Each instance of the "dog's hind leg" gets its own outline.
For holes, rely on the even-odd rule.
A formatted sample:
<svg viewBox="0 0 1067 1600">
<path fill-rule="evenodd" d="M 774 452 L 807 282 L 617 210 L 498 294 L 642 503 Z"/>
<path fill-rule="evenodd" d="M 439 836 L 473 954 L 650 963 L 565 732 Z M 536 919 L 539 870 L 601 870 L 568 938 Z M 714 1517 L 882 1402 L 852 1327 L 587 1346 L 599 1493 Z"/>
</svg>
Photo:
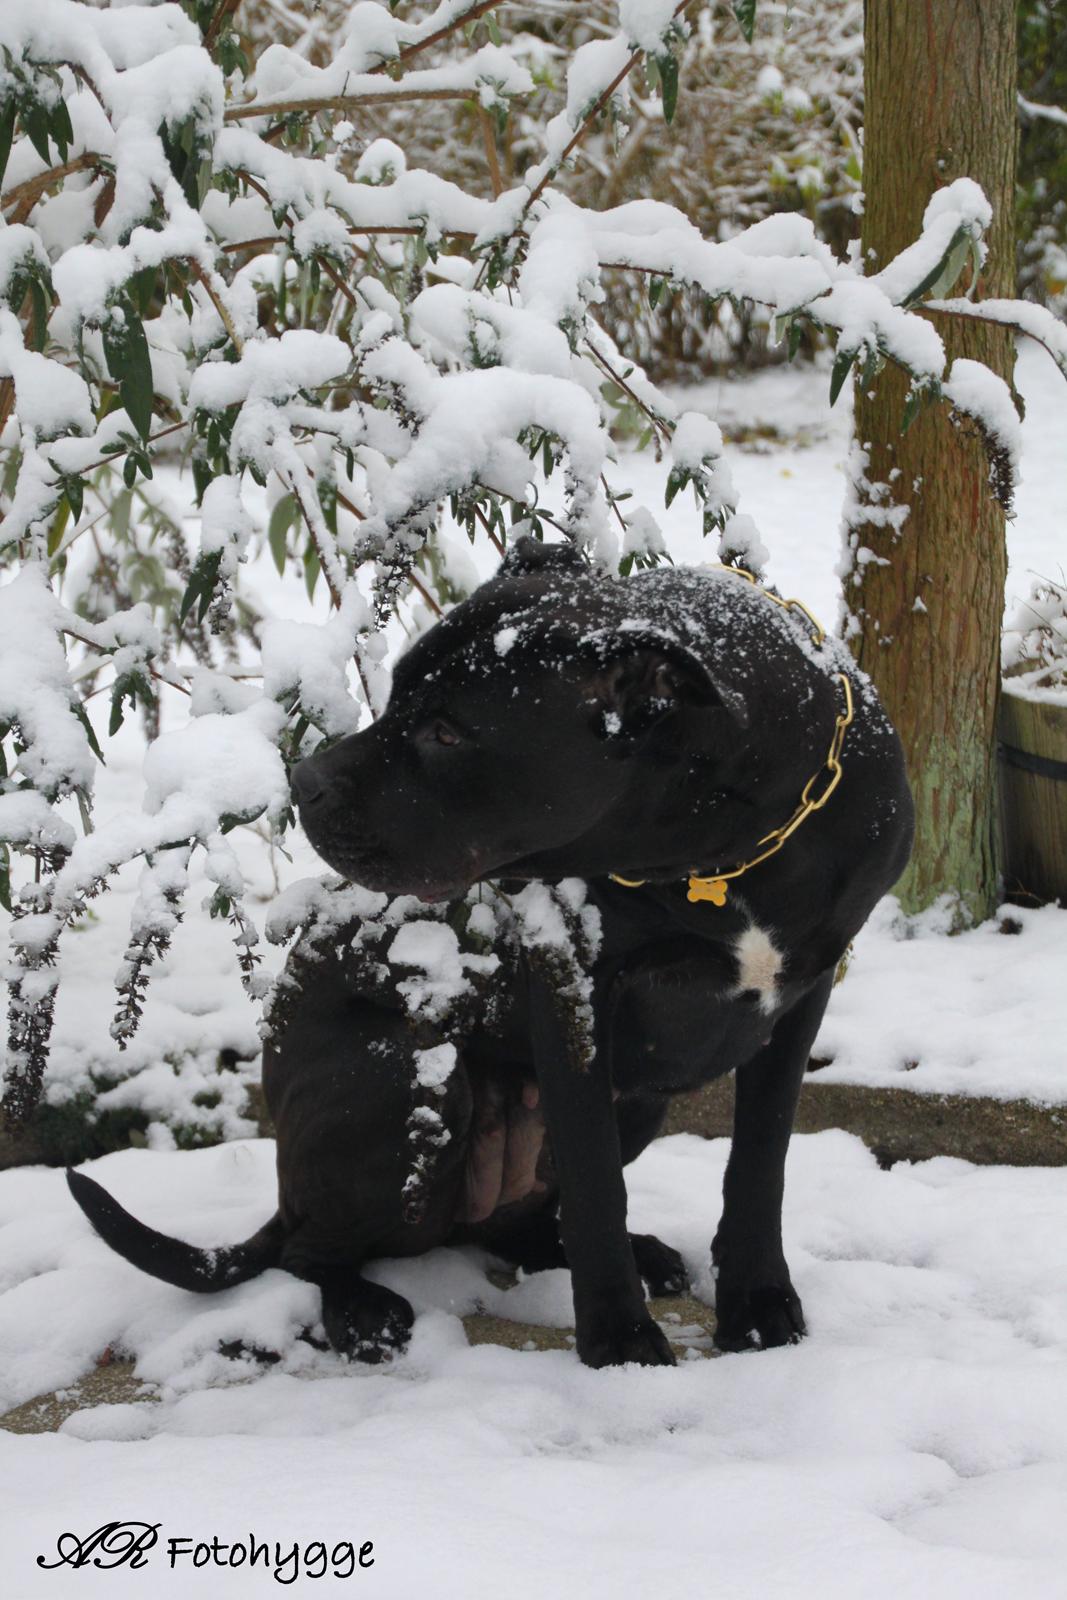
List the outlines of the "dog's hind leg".
<svg viewBox="0 0 1067 1600">
<path fill-rule="evenodd" d="M 400 1295 L 362 1276 L 358 1270 L 345 1266 L 320 1266 L 308 1269 L 298 1274 L 319 1285 L 322 1295 L 322 1320 L 327 1339 L 334 1350 L 347 1358 L 375 1365 L 401 1351 L 407 1344 L 414 1320 L 411 1304 Z"/>
<path fill-rule="evenodd" d="M 547 1209 L 508 1223 L 502 1219 L 498 1228 L 483 1230 L 472 1237 L 493 1253 L 528 1273 L 568 1267 L 569 1263 L 560 1233 L 558 1215 Z M 691 1284 L 681 1254 L 655 1236 L 629 1233 L 628 1237 L 638 1274 L 649 1296 L 655 1298 L 686 1294 Z"/>
<path fill-rule="evenodd" d="M 343 1356 L 376 1363 L 404 1348 L 414 1322 L 412 1308 L 403 1297 L 363 1277 L 362 1268 L 369 1260 L 419 1254 L 445 1241 L 460 1202 L 472 1097 L 461 1060 L 435 1102 L 439 1144 L 431 1161 L 417 1171 L 419 1145 L 412 1141 L 419 1090 L 414 1037 L 403 1013 L 365 1001 L 327 963 L 307 978 L 288 1027 L 264 1051 L 264 1084 L 276 1127 L 280 1209 L 285 1231 L 279 1266 L 322 1290 L 322 1321 L 330 1344 Z M 418 1207 L 411 1205 L 412 1174 L 419 1176 Z"/>
</svg>

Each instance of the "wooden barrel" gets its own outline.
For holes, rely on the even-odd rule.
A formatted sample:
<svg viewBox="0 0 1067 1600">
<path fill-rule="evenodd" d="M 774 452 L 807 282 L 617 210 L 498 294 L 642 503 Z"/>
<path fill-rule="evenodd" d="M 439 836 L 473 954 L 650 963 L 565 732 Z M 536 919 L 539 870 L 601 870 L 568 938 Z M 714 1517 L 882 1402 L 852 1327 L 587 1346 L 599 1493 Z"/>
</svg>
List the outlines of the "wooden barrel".
<svg viewBox="0 0 1067 1600">
<path fill-rule="evenodd" d="M 1019 891 L 1042 902 L 1059 899 L 1067 905 L 1067 703 L 1027 698 L 1013 693 L 1010 679 L 1004 681 L 999 720 L 1001 813 L 1005 879 L 1009 892 Z"/>
</svg>

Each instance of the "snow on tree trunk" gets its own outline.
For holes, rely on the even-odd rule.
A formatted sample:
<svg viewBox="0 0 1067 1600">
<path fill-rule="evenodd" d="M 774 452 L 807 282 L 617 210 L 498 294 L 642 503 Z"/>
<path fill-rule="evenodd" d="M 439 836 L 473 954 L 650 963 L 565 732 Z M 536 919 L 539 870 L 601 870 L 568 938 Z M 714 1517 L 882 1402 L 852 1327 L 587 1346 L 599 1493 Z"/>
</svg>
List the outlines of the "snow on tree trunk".
<svg viewBox="0 0 1067 1600">
<path fill-rule="evenodd" d="M 1005 511 L 990 491 L 989 416 L 979 403 L 983 423 L 962 422 L 940 407 L 924 408 L 904 435 L 900 434 L 908 387 L 906 374 L 888 367 L 873 386 L 857 382 L 855 467 L 846 515 L 845 608 L 855 656 L 875 681 L 904 742 L 918 811 L 914 857 L 899 889 L 907 908 L 917 910 L 944 894 L 958 895 L 960 914 L 981 920 L 996 904 L 995 728 L 999 682 L 999 644 L 1006 574 Z M 866 13 L 865 211 L 861 241 L 869 272 L 876 271 L 912 239 L 932 191 L 965 173 L 978 181 L 993 207 L 978 287 L 982 295 L 1004 295 L 1012 291 L 1015 143 L 1015 7 L 1006 0 L 969 0 L 931 7 L 926 0 L 869 0 Z M 1011 335 L 978 320 L 941 312 L 933 318 L 955 368 L 943 391 L 950 396 L 973 358 L 1009 382 L 1014 360 Z"/>
</svg>

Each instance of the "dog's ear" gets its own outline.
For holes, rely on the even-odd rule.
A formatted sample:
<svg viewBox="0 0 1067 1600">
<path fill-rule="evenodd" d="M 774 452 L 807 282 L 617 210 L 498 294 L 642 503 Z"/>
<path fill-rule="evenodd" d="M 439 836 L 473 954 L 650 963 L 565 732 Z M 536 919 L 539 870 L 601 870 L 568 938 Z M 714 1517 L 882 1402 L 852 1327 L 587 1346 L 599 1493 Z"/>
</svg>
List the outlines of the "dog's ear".
<svg viewBox="0 0 1067 1600">
<path fill-rule="evenodd" d="M 587 566 L 579 548 L 568 540 L 555 543 L 546 543 L 529 535 L 521 535 L 510 547 L 498 571 L 498 576 L 517 576 L 555 569 L 573 571 Z"/>
<path fill-rule="evenodd" d="M 749 725 L 749 708 L 742 693 L 716 680 L 712 673 L 690 653 L 615 641 L 615 650 L 602 638 L 597 652 L 602 662 L 586 678 L 586 699 L 594 710 L 599 730 L 608 738 L 632 738 L 642 734 L 684 704 L 722 707 L 742 729 Z"/>
</svg>

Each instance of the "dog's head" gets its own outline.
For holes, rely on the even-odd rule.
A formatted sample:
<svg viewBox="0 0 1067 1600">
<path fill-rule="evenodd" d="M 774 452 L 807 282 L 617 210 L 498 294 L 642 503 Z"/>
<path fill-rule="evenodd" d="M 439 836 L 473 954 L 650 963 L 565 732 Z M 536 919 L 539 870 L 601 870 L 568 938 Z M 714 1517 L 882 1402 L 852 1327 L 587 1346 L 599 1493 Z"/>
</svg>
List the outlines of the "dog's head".
<svg viewBox="0 0 1067 1600">
<path fill-rule="evenodd" d="M 708 668 L 694 651 L 627 610 L 626 584 L 594 575 L 570 546 L 546 546 L 520 539 L 496 576 L 423 636 L 398 662 L 387 710 L 377 723 L 298 764 L 292 788 L 309 841 L 331 868 L 369 888 L 431 899 L 449 898 L 483 877 L 550 878 L 633 871 L 667 877 L 697 866 L 715 799 L 749 718 L 745 695 Z"/>
</svg>

